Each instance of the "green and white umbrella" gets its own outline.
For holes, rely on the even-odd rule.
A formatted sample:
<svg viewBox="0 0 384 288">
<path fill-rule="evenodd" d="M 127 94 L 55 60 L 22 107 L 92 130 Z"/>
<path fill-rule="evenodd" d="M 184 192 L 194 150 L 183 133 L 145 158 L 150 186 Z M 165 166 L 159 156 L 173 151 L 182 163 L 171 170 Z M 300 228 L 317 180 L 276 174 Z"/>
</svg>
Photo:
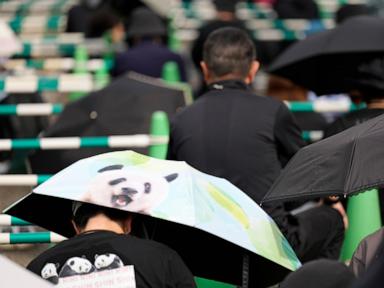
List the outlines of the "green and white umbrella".
<svg viewBox="0 0 384 288">
<path fill-rule="evenodd" d="M 243 259 L 249 259 L 249 277 L 256 277 L 257 283 L 273 283 L 289 271 L 297 269 L 300 263 L 293 250 L 272 219 L 252 200 L 242 191 L 226 180 L 200 172 L 184 162 L 161 160 L 142 155 L 131 151 L 119 151 L 95 156 L 78 161 L 55 175 L 47 181 L 36 188 L 28 195 L 10 207 L 5 212 L 67 237 L 74 236 L 74 231 L 70 222 L 72 214 L 71 207 L 72 200 L 81 201 L 142 214 L 147 216 L 142 217 L 152 239 L 162 242 L 177 250 L 195 275 L 207 278 L 235 284 L 241 284 L 243 273 Z"/>
</svg>

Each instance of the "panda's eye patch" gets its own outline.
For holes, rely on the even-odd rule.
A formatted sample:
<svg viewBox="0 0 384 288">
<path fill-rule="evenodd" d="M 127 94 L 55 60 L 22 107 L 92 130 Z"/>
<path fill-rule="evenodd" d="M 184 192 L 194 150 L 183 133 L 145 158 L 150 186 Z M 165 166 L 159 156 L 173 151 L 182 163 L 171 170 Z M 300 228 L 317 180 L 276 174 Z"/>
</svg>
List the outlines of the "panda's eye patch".
<svg viewBox="0 0 384 288">
<path fill-rule="evenodd" d="M 106 172 L 106 171 L 119 170 L 123 168 L 123 165 L 117 164 L 118 165 L 113 165 L 107 166 L 103 168 L 98 170 L 99 173 Z"/>
<path fill-rule="evenodd" d="M 69 265 L 72 266 L 74 265 L 74 260 L 70 261 Z"/>
<path fill-rule="evenodd" d="M 108 182 L 109 184 L 109 185 L 113 186 L 123 182 L 127 181 L 127 179 L 123 177 L 121 178 L 115 179 Z"/>
<path fill-rule="evenodd" d="M 145 193 L 149 193 L 151 189 L 151 184 L 149 182 L 145 182 L 147 183 L 144 183 L 144 191 Z"/>
</svg>

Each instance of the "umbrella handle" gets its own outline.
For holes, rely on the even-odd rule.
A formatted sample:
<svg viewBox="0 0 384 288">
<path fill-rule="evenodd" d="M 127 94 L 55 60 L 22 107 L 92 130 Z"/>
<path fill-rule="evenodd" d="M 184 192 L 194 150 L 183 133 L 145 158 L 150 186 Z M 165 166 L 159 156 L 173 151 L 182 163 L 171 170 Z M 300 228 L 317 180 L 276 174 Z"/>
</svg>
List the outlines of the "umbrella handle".
<svg viewBox="0 0 384 288">
<path fill-rule="evenodd" d="M 243 257 L 242 274 L 242 283 L 241 288 L 248 288 L 249 286 L 249 256 L 248 254 L 244 254 Z"/>
</svg>

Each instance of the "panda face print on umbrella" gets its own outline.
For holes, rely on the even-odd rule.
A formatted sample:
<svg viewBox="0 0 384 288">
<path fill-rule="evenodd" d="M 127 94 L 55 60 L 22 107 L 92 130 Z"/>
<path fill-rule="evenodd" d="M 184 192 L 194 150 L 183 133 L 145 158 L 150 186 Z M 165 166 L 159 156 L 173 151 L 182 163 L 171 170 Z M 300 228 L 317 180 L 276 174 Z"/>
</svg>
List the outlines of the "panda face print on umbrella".
<svg viewBox="0 0 384 288">
<path fill-rule="evenodd" d="M 153 158 L 130 151 L 119 151 L 95 156 L 78 161 L 55 175 L 47 181 L 36 188 L 27 196 L 9 208 L 5 212 L 70 238 L 75 233 L 70 223 L 73 215 L 72 201 L 85 202 L 145 215 L 134 219 L 142 221 L 151 236 L 151 239 L 168 245 L 179 253 L 195 276 L 241 285 L 243 262 L 243 255 L 250 255 L 250 275 L 254 275 L 262 286 L 274 284 L 267 281 L 284 277 L 289 270 L 294 270 L 301 265 L 293 250 L 272 219 L 250 198 L 238 188 L 226 180 L 200 172 L 184 162 L 161 160 Z M 45 211 L 45 213 L 30 213 L 30 208 Z"/>
<path fill-rule="evenodd" d="M 124 169 L 124 165 L 111 165 L 98 170 L 99 174 L 91 181 L 88 189 L 81 201 L 92 203 L 106 204 L 108 203 L 114 208 L 126 209 L 133 212 L 140 212 L 148 214 L 152 208 L 161 203 L 168 194 L 169 187 L 169 183 L 177 178 L 177 172 L 164 177 L 156 175 L 150 175 L 132 172 L 128 170 Z"/>
</svg>

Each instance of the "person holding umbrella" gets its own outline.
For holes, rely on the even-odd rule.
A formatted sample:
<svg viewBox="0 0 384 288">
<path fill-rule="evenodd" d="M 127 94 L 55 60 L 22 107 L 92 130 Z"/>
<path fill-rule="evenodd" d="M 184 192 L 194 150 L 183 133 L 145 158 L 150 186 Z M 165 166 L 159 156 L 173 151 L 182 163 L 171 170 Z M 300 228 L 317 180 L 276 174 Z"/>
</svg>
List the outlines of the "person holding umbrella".
<svg viewBox="0 0 384 288">
<path fill-rule="evenodd" d="M 38 273 L 47 278 L 72 274 L 85 274 L 74 277 L 92 279 L 97 278 L 108 268 L 130 264 L 138 274 L 137 287 L 175 287 L 191 287 L 187 272 L 180 263 L 179 271 L 174 265 L 178 263 L 167 249 L 152 242 L 136 240 L 131 235 L 157 241 L 171 247 L 179 254 L 195 277 L 201 277 L 244 287 L 268 287 L 279 282 L 288 272 L 298 269 L 301 264 L 294 251 L 273 220 L 242 191 L 226 180 L 203 173 L 184 162 L 161 160 L 131 151 L 117 151 L 82 159 L 64 169 L 37 187 L 30 193 L 6 209 L 4 213 L 12 215 L 70 239 L 46 252 L 30 265 Z M 98 205 L 90 211 L 77 202 Z M 111 273 L 116 274 L 131 267 L 115 268 Z M 87 275 L 95 269 L 104 270 L 94 275 Z M 71 281 L 73 277 L 64 277 L 61 282 Z M 134 213 L 135 217 L 132 222 L 127 212 Z M 40 210 L 44 213 L 30 213 L 31 209 Z M 118 212 L 105 210 L 99 206 L 110 208 Z M 46 264 L 49 259 L 58 261 Z M 156 270 L 159 261 L 163 266 Z M 132 231 L 129 236 L 121 234 Z M 142 286 L 143 278 L 148 278 Z M 162 285 L 166 280 L 170 285 Z M 78 219 L 80 214 L 84 220 Z"/>
<path fill-rule="evenodd" d="M 350 92 L 353 98 L 360 98 L 367 104 L 366 108 L 351 112 L 339 118 L 331 124 L 325 131 L 325 137 L 329 137 L 342 131 L 380 115 L 384 112 L 384 56 L 372 57 L 372 59 L 365 61 L 359 65 L 355 74 L 348 79 L 349 85 L 351 87 Z"/>
<path fill-rule="evenodd" d="M 192 274 L 176 252 L 164 245 L 157 242 L 138 238 L 130 235 L 132 227 L 132 214 L 128 212 L 96 205 L 74 201 L 72 206 L 73 216 L 72 223 L 78 235 L 65 241 L 46 251 L 33 260 L 27 267 L 31 271 L 56 284 L 63 278 L 76 275 L 81 275 L 123 267 L 127 265 L 133 265 L 136 287 L 172 287 L 185 288 L 196 287 Z"/>
</svg>

